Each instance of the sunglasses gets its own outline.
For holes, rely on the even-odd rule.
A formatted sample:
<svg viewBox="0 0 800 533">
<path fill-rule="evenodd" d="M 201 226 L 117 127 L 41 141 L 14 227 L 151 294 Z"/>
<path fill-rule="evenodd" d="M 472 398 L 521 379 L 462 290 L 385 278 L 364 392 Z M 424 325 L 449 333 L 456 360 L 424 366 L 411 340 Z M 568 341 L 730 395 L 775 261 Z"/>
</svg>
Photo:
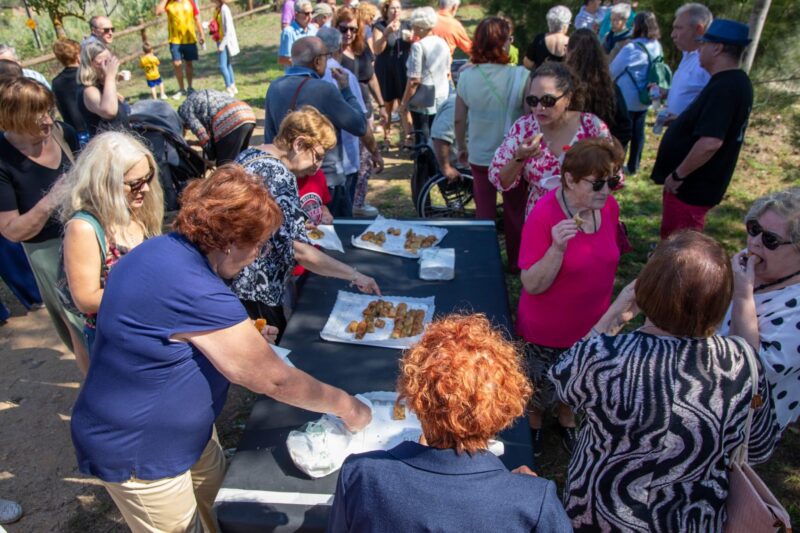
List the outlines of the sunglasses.
<svg viewBox="0 0 800 533">
<path fill-rule="evenodd" d="M 531 108 L 535 108 L 541 103 L 542 107 L 546 108 L 550 108 L 555 106 L 556 102 L 562 98 L 567 94 L 565 93 L 557 97 L 552 95 L 546 94 L 541 97 L 530 95 L 526 96 L 525 101 Z"/>
<path fill-rule="evenodd" d="M 104 34 L 106 34 L 111 33 L 115 31 L 114 27 L 110 27 L 104 28 L 95 27 L 95 29 L 100 31 Z"/>
<path fill-rule="evenodd" d="M 355 26 L 339 26 L 338 28 L 340 32 L 340 33 L 344 34 L 351 33 L 356 33 L 359 27 Z"/>
<path fill-rule="evenodd" d="M 142 178 L 132 181 L 128 182 L 124 182 L 124 185 L 130 188 L 130 193 L 136 194 L 140 192 L 144 187 L 146 185 L 150 184 L 154 178 L 154 172 L 151 171 L 148 175 Z"/>
<path fill-rule="evenodd" d="M 602 190 L 605 185 L 607 184 L 610 190 L 615 189 L 619 184 L 622 179 L 618 176 L 612 176 L 605 179 L 597 179 L 593 180 L 586 178 L 581 178 L 582 181 L 586 181 L 592 184 L 592 189 L 594 192 L 598 192 Z"/>
<path fill-rule="evenodd" d="M 307 12 L 301 12 L 297 13 L 300 14 L 304 15 L 308 17 L 312 16 L 313 12 L 311 11 Z"/>
<path fill-rule="evenodd" d="M 777 234 L 764 230 L 756 220 L 748 220 L 746 223 L 746 227 L 747 233 L 752 237 L 757 237 L 760 233 L 763 246 L 770 250 L 775 250 L 782 245 L 794 244 L 790 241 L 785 241 Z"/>
</svg>

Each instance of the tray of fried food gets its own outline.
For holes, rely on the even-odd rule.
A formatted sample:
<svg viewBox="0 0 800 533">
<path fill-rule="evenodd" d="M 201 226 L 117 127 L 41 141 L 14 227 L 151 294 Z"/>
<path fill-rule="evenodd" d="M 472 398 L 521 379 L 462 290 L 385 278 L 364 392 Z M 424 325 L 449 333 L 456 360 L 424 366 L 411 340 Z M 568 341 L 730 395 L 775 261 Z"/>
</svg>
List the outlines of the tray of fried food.
<svg viewBox="0 0 800 533">
<path fill-rule="evenodd" d="M 329 341 L 362 344 L 385 347 L 405 348 L 410 346 L 419 339 L 425 327 L 432 319 L 434 311 L 434 297 L 420 298 L 386 296 L 378 297 L 368 295 L 339 291 L 336 302 L 329 318 L 320 335 L 324 339 Z"/>
<path fill-rule="evenodd" d="M 412 258 L 418 258 L 422 249 L 433 247 L 439 244 L 448 232 L 445 228 L 434 226 L 428 226 L 411 222 L 378 217 L 359 235 L 352 238 L 353 246 L 389 254 Z"/>
</svg>

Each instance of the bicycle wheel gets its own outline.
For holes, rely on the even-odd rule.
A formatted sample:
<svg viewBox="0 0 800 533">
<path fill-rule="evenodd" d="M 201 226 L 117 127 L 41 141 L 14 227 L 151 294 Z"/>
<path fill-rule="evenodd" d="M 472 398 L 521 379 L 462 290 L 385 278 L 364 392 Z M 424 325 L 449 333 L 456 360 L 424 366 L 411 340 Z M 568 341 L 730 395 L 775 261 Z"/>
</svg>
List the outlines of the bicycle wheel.
<svg viewBox="0 0 800 533">
<path fill-rule="evenodd" d="M 472 188 L 472 176 L 462 174 L 462 179 L 452 183 L 448 183 L 447 178 L 441 174 L 437 174 L 429 179 L 423 186 L 417 200 L 416 210 L 421 218 L 475 218 L 475 206 Z"/>
</svg>

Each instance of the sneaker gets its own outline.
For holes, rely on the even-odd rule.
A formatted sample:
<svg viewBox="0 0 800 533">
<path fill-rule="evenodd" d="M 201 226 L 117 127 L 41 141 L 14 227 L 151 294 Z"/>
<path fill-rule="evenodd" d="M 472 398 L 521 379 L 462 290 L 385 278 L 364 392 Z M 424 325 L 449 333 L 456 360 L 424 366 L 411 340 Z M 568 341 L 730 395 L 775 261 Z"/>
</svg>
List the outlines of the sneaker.
<svg viewBox="0 0 800 533">
<path fill-rule="evenodd" d="M 394 123 L 400 122 L 400 116 L 397 112 L 393 112 L 391 115 L 390 120 L 393 124 Z"/>
<path fill-rule="evenodd" d="M 576 445 L 577 439 L 577 427 L 567 427 L 559 425 L 558 425 L 561 438 L 562 445 L 567 452 L 571 455 L 573 452 Z"/>
<path fill-rule="evenodd" d="M 235 84 L 231 86 L 233 90 L 233 94 L 237 94 L 239 93 L 238 89 L 235 85 Z"/>
<path fill-rule="evenodd" d="M 165 93 L 163 94 L 162 94 L 160 98 L 164 100 L 165 100 L 169 98 L 167 94 Z"/>
<path fill-rule="evenodd" d="M 379 210 L 373 206 L 365 203 L 362 207 L 353 207 L 352 212 L 355 217 L 373 218 L 379 215 Z"/>
<path fill-rule="evenodd" d="M 226 87 L 225 91 L 232 97 L 235 96 L 236 92 L 234 88 L 231 86 L 227 87 Z"/>
<path fill-rule="evenodd" d="M 175 100 L 179 100 L 185 96 L 184 92 L 180 90 L 173 94 L 172 97 Z"/>
<path fill-rule="evenodd" d="M 2 499 L 0 499 L 0 524 L 9 524 L 18 521 L 21 517 L 23 513 L 22 507 L 17 503 L 13 501 Z"/>
<path fill-rule="evenodd" d="M 532 447 L 534 457 L 539 457 L 542 453 L 542 440 L 543 432 L 541 428 L 538 429 L 530 428 L 531 435 Z"/>
<path fill-rule="evenodd" d="M 186 91 L 186 95 L 188 96 L 195 92 L 196 91 L 192 88 L 194 87 L 188 87 Z"/>
</svg>

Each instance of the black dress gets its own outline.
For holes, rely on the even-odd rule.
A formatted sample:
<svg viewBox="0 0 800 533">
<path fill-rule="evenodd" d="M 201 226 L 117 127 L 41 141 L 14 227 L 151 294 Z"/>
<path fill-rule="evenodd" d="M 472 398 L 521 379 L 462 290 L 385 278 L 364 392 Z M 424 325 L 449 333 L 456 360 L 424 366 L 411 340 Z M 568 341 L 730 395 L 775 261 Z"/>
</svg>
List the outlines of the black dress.
<svg viewBox="0 0 800 533">
<path fill-rule="evenodd" d="M 77 77 L 78 67 L 65 67 L 52 81 L 52 88 L 58 110 L 64 121 L 78 132 L 86 131 L 86 126 L 85 121 L 78 106 L 77 95 L 81 86 L 78 81 Z"/>
<path fill-rule="evenodd" d="M 113 119 L 105 119 L 98 115 L 89 111 L 84 102 L 84 93 L 87 86 L 81 86 L 78 91 L 78 107 L 86 122 L 87 130 L 90 136 L 94 136 L 105 131 L 122 131 L 127 130 L 129 126 L 128 115 L 129 106 L 124 102 L 119 102 L 117 114 Z M 98 88 L 102 92 L 102 88 Z"/>
<path fill-rule="evenodd" d="M 410 29 L 406 23 L 402 23 L 399 32 L 389 34 L 386 49 L 375 59 L 375 71 L 384 100 L 391 101 L 402 98 L 407 80 L 406 63 L 410 49 L 411 43 L 402 39 L 400 33 L 403 29 Z M 381 20 L 375 24 L 375 28 L 382 32 L 386 33 L 387 21 Z"/>
<path fill-rule="evenodd" d="M 546 61 L 562 62 L 565 57 L 555 55 L 550 52 L 546 45 L 545 39 L 546 35 L 545 33 L 537 34 L 526 50 L 526 57 L 536 65 L 534 66 L 539 66 Z"/>
<path fill-rule="evenodd" d="M 362 93 L 365 106 L 367 110 L 371 110 L 371 98 L 368 84 L 375 72 L 375 56 L 368 44 L 359 56 L 351 58 L 342 53 L 340 62 L 342 66 L 353 73 L 358 80 Z"/>
</svg>

